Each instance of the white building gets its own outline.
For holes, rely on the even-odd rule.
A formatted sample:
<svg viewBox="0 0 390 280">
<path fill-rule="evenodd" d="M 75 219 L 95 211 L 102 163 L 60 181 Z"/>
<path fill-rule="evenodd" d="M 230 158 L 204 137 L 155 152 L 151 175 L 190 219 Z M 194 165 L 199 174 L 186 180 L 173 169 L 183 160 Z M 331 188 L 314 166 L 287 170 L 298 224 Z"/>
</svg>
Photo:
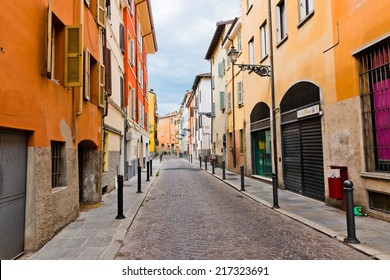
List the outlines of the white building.
<svg viewBox="0 0 390 280">
<path fill-rule="evenodd" d="M 205 157 L 205 156 L 209 157 L 211 154 L 211 119 L 212 115 L 211 96 L 211 74 L 209 73 L 197 75 L 194 81 L 192 89 L 195 99 L 195 107 L 193 107 L 195 111 L 195 129 L 196 133 L 195 148 L 195 158 L 199 160 L 199 156 Z"/>
</svg>

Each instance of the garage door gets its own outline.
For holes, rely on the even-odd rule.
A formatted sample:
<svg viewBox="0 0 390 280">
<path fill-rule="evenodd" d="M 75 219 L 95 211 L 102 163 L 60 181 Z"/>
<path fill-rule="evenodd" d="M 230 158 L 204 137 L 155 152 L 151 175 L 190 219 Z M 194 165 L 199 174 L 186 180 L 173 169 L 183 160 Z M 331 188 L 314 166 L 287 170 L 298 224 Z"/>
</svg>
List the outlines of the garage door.
<svg viewBox="0 0 390 280">
<path fill-rule="evenodd" d="M 23 253 L 24 247 L 25 208 L 26 186 L 27 152 L 27 138 L 25 134 L 5 131 L 0 131 L 0 226 L 0 259 L 12 259 Z"/>
</svg>

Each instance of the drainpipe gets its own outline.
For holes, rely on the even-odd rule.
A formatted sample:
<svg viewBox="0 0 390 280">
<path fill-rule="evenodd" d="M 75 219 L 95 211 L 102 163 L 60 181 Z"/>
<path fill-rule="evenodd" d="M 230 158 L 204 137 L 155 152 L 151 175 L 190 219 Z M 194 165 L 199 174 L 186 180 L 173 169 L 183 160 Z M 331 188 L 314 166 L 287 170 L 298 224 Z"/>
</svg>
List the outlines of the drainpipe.
<svg viewBox="0 0 390 280">
<path fill-rule="evenodd" d="M 273 55 L 273 42 L 272 23 L 271 0 L 268 0 L 268 10 L 270 41 L 270 51 L 271 81 L 271 87 L 272 109 L 272 117 L 273 121 L 272 123 L 273 153 L 273 157 L 274 171 L 272 175 L 273 183 L 273 208 L 280 208 L 278 204 L 278 162 L 277 149 L 276 126 L 276 119 L 275 96 L 275 81 L 274 77 L 275 73 Z"/>
</svg>

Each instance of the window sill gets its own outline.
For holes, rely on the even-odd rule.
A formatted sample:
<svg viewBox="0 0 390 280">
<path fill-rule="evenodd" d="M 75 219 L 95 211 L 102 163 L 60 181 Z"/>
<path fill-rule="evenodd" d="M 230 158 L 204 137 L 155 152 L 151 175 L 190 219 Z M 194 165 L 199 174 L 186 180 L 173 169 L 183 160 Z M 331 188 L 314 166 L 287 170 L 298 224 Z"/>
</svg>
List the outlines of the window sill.
<svg viewBox="0 0 390 280">
<path fill-rule="evenodd" d="M 277 42 L 276 48 L 278 48 L 286 42 L 288 38 L 288 35 L 286 35 L 281 41 Z"/>
<path fill-rule="evenodd" d="M 67 189 L 67 187 L 65 186 L 61 186 L 63 187 L 58 187 L 52 188 L 52 194 L 59 192 L 60 192 Z"/>
<path fill-rule="evenodd" d="M 389 180 L 390 182 L 390 174 L 388 173 L 372 172 L 361 172 L 360 175 L 361 177 L 368 178 L 376 179 Z"/>
<path fill-rule="evenodd" d="M 260 64 L 261 64 L 268 58 L 268 54 L 266 55 L 262 58 L 261 57 Z"/>
<path fill-rule="evenodd" d="M 315 11 L 313 10 L 307 15 L 306 16 L 306 17 L 301 20 L 297 25 L 298 30 L 304 23 L 305 23 L 313 16 Z"/>
</svg>

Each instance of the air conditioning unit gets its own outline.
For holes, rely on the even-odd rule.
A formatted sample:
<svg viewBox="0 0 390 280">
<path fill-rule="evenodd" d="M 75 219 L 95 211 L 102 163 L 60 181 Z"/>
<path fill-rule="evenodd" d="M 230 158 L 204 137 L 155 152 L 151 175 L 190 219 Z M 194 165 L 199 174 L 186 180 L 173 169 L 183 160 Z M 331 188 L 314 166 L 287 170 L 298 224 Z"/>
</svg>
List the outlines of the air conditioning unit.
<svg viewBox="0 0 390 280">
<path fill-rule="evenodd" d="M 125 136 L 125 140 L 128 141 L 130 141 L 132 138 L 132 133 L 130 132 L 126 132 Z"/>
</svg>

